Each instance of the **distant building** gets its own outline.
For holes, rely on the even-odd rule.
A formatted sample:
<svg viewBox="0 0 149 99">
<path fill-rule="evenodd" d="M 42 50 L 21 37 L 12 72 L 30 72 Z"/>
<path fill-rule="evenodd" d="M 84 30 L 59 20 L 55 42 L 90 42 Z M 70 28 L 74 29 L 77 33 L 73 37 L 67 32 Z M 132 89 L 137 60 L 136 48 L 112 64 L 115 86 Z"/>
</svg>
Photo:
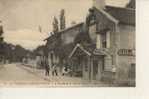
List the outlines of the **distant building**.
<svg viewBox="0 0 149 99">
<path fill-rule="evenodd" d="M 31 62 L 28 64 L 32 64 L 30 65 L 34 64 L 34 68 L 35 67 L 39 69 L 43 69 L 44 67 L 42 63 L 43 62 L 43 58 L 46 56 L 45 51 L 45 46 L 40 46 L 36 48 L 36 51 L 35 49 L 33 53 L 35 54 L 29 55 L 33 57 L 29 58 L 28 57 L 29 61 L 27 62 Z"/>
</svg>

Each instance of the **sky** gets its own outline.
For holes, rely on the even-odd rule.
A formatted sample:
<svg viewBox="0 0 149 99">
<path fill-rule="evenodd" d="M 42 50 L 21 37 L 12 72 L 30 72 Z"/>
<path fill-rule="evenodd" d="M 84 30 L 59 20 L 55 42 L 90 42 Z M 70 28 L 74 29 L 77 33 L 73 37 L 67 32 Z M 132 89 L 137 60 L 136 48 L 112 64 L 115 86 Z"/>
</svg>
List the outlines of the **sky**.
<svg viewBox="0 0 149 99">
<path fill-rule="evenodd" d="M 90 7 L 92 7 L 92 0 L 0 0 L 0 20 L 2 20 L 4 28 L 5 33 L 4 34 L 4 38 L 6 42 L 14 44 L 19 44 L 23 46 L 24 48 L 32 50 L 33 49 L 40 45 L 45 44 L 44 39 L 49 36 L 49 32 L 52 31 L 52 21 L 54 16 L 57 16 L 55 17 L 59 18 L 59 13 L 61 9 L 65 9 L 66 15 L 66 27 L 67 27 L 71 26 L 71 22 L 74 21 L 77 23 L 84 21 Z M 130 1 L 128 0 L 106 0 L 106 4 L 116 6 L 123 7 Z M 38 27 L 41 26 L 42 28 L 42 33 L 39 32 Z"/>
</svg>

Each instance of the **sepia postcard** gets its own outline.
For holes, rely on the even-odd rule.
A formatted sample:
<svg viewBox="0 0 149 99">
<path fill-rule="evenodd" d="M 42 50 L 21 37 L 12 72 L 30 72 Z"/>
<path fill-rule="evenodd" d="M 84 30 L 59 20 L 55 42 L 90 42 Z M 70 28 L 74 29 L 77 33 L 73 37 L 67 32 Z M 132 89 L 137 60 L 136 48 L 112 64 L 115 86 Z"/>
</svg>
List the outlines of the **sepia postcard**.
<svg viewBox="0 0 149 99">
<path fill-rule="evenodd" d="M 0 87 L 30 86 L 41 87 L 136 87 L 136 15 L 136 8 L 135 4 L 136 0 L 0 0 Z"/>
</svg>

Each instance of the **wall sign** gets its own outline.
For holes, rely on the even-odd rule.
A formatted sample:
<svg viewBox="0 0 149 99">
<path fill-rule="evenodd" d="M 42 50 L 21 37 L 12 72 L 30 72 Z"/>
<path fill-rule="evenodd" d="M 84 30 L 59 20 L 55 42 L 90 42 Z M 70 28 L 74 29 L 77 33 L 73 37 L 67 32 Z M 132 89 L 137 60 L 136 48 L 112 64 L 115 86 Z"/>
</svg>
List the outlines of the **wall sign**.
<svg viewBox="0 0 149 99">
<path fill-rule="evenodd" d="M 133 49 L 119 49 L 118 54 L 120 56 L 135 56 L 135 50 Z"/>
</svg>

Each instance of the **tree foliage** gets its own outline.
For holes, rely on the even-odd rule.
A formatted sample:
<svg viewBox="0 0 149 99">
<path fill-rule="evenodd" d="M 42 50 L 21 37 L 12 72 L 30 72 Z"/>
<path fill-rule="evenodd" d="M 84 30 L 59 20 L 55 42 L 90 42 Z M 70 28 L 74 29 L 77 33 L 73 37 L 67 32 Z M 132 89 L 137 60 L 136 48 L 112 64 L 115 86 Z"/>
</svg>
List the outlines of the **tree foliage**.
<svg viewBox="0 0 149 99">
<path fill-rule="evenodd" d="M 3 36 L 2 36 L 4 32 L 3 30 L 2 21 L 0 19 L 0 43 L 4 42 L 3 41 Z"/>
<path fill-rule="evenodd" d="M 59 28 L 58 24 L 59 24 L 57 19 L 58 18 L 54 17 L 53 22 L 53 33 L 57 33 L 59 30 Z"/>
<path fill-rule="evenodd" d="M 65 15 L 65 10 L 63 8 L 60 12 L 60 29 L 62 30 L 66 28 Z"/>
</svg>

